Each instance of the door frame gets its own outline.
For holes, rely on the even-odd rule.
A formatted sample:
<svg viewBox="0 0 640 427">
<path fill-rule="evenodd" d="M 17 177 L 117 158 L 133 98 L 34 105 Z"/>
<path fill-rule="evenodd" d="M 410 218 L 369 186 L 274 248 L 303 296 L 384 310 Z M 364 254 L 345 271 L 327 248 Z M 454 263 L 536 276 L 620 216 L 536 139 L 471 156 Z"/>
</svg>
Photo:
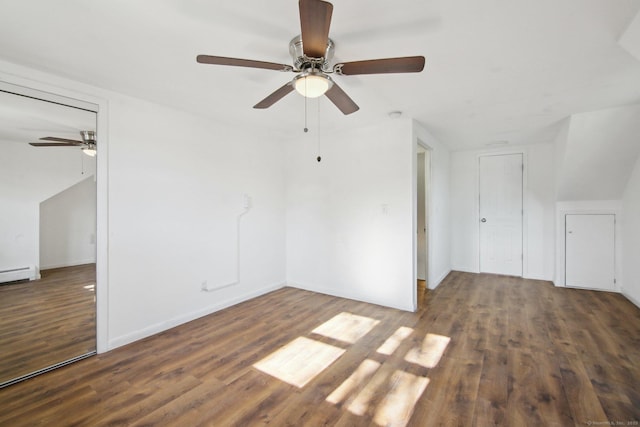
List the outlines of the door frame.
<svg viewBox="0 0 640 427">
<path fill-rule="evenodd" d="M 425 180 L 428 184 L 425 188 L 425 203 L 427 207 L 426 216 L 427 214 L 427 232 L 426 247 L 427 257 L 426 261 L 427 281 L 427 285 L 435 281 L 432 279 L 433 273 L 433 251 L 429 249 L 433 248 L 433 225 L 434 213 L 432 200 L 433 166 L 433 148 L 418 137 L 412 141 L 412 181 L 411 185 L 412 203 L 412 232 L 413 252 L 412 262 L 413 266 L 412 277 L 412 284 L 413 306 L 415 312 L 418 308 L 417 293 L 417 193 L 417 180 L 418 176 L 417 165 L 418 146 L 430 153 L 427 157 L 428 165 L 428 173 L 425 173 Z"/>
<path fill-rule="evenodd" d="M 476 181 L 475 190 L 475 209 L 476 215 L 475 220 L 477 226 L 473 228 L 476 230 L 475 236 L 476 262 L 477 262 L 476 269 L 477 274 L 481 272 L 480 265 L 481 248 L 480 239 L 480 221 L 481 217 L 480 208 L 480 161 L 481 157 L 521 154 L 523 163 L 522 176 L 522 269 L 520 277 L 528 277 L 528 235 L 526 225 L 528 221 L 528 206 L 527 202 L 528 196 L 527 192 L 528 184 L 527 174 L 528 168 L 528 157 L 525 149 L 512 149 L 510 150 L 496 150 L 477 152 L 475 165 L 476 169 L 475 177 Z"/>
<path fill-rule="evenodd" d="M 417 152 L 417 178 L 419 178 L 418 174 L 420 167 L 419 161 L 422 154 L 423 170 L 423 181 L 422 185 L 424 194 L 422 196 L 423 200 L 424 228 L 424 260 L 424 279 L 419 278 L 421 271 L 417 271 L 420 264 L 419 259 L 420 251 L 418 250 L 420 246 L 420 242 L 423 238 L 417 238 L 417 245 L 416 258 L 417 272 L 416 274 L 417 280 L 425 280 L 428 284 L 429 270 L 429 262 L 428 264 L 429 248 L 428 242 L 429 232 L 428 222 L 429 220 L 429 206 L 430 178 L 428 174 L 430 174 L 430 163 L 431 152 L 419 146 L 422 151 Z M 420 196 L 419 191 L 419 182 L 417 182 L 416 195 L 416 212 L 419 213 L 420 206 L 419 203 Z M 416 213 L 416 235 L 421 237 L 421 231 L 418 226 L 420 221 L 419 215 Z"/>
<path fill-rule="evenodd" d="M 97 124 L 96 129 L 99 136 L 98 156 L 96 156 L 96 291 L 96 353 L 103 353 L 109 350 L 108 337 L 108 138 L 108 101 L 104 98 L 77 92 L 42 82 L 21 77 L 17 75 L 28 75 L 36 73 L 18 66 L 12 67 L 0 61 L 0 88 L 7 91 L 43 100 L 65 104 L 95 111 Z M 10 75 L 7 69 L 12 70 Z M 60 85 L 65 83 L 61 80 Z"/>
</svg>

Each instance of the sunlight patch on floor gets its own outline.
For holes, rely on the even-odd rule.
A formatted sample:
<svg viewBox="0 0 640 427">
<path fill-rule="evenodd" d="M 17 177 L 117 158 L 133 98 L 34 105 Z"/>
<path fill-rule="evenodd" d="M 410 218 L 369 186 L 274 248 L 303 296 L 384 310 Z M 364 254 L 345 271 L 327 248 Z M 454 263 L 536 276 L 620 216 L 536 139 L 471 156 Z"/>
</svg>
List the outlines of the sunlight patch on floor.
<svg viewBox="0 0 640 427">
<path fill-rule="evenodd" d="M 299 337 L 253 365 L 257 369 L 282 381 L 300 388 L 304 386 L 329 366 L 343 354 L 346 350 L 340 348 L 304 337 Z"/>
<path fill-rule="evenodd" d="M 338 404 L 347 398 L 351 394 L 365 383 L 377 370 L 380 366 L 380 363 L 367 359 L 365 359 L 353 373 L 337 388 L 327 397 L 326 401 L 334 404 Z"/>
<path fill-rule="evenodd" d="M 451 339 L 451 338 L 445 336 L 434 334 L 427 334 L 420 348 L 412 348 L 405 357 L 406 362 L 415 363 L 427 368 L 432 368 L 437 365 Z"/>
<path fill-rule="evenodd" d="M 383 387 L 386 380 L 386 376 L 381 374 L 379 375 L 374 375 L 367 384 L 347 406 L 347 410 L 354 414 L 354 415 L 363 416 L 367 413 L 372 401 L 378 394 L 379 390 Z"/>
<path fill-rule="evenodd" d="M 376 409 L 374 418 L 374 422 L 380 426 L 389 427 L 405 427 L 412 415 L 416 403 L 423 393 L 429 383 L 429 378 L 414 375 L 403 371 L 396 370 L 391 379 L 391 388 Z"/>
<path fill-rule="evenodd" d="M 352 344 L 364 336 L 376 326 L 381 321 L 344 312 L 335 316 L 313 330 L 312 332 L 324 336 Z"/>
<path fill-rule="evenodd" d="M 399 346 L 403 340 L 410 336 L 413 330 L 412 328 L 402 326 L 394 332 L 394 334 L 387 339 L 377 350 L 377 352 L 386 355 L 392 355 Z"/>
</svg>

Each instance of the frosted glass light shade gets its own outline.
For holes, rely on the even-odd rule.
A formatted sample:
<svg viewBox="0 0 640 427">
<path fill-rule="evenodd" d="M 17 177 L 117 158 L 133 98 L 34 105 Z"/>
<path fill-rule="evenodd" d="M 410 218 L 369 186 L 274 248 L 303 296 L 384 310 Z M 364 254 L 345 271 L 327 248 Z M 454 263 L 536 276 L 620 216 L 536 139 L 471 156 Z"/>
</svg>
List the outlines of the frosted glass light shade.
<svg viewBox="0 0 640 427">
<path fill-rule="evenodd" d="M 315 98 L 322 95 L 331 87 L 332 83 L 330 79 L 326 76 L 317 74 L 300 75 L 295 81 L 295 88 L 298 93 L 308 98 Z"/>
</svg>

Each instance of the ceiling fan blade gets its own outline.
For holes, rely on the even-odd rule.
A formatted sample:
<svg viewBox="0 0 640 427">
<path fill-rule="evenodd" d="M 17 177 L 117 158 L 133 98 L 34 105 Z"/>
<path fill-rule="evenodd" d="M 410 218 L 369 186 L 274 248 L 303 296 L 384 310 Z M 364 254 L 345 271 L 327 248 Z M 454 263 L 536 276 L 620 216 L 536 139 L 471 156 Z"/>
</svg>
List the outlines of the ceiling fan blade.
<svg viewBox="0 0 640 427">
<path fill-rule="evenodd" d="M 326 52 L 333 7 L 331 3 L 320 0 L 299 0 L 299 7 L 301 26 L 301 35 L 304 54 L 309 57 L 316 58 L 324 57 Z"/>
<path fill-rule="evenodd" d="M 334 82 L 333 86 L 328 90 L 325 94 L 343 114 L 347 115 L 355 112 L 359 110 L 359 106 Z"/>
<path fill-rule="evenodd" d="M 44 138 L 40 138 L 40 140 L 45 141 L 61 142 L 66 143 L 73 143 L 77 145 L 79 145 L 83 144 L 83 142 L 79 140 L 68 139 L 64 138 L 52 137 L 42 137 Z"/>
<path fill-rule="evenodd" d="M 411 57 L 406 57 L 379 59 L 350 62 L 335 65 L 334 69 L 338 74 L 349 75 L 374 74 L 397 73 L 403 73 L 420 72 L 424 69 L 425 59 L 423 56 L 413 56 Z"/>
<path fill-rule="evenodd" d="M 37 147 L 55 147 L 74 146 L 80 146 L 84 144 L 80 142 L 73 143 L 69 142 L 62 142 L 54 143 L 56 142 L 51 142 L 49 143 L 28 143 L 31 145 Z"/>
<path fill-rule="evenodd" d="M 255 105 L 253 108 L 260 109 L 264 109 L 268 108 L 288 94 L 294 90 L 293 86 L 290 81 L 272 93 L 264 99 Z"/>
<path fill-rule="evenodd" d="M 253 68 L 266 69 L 281 71 L 293 71 L 293 67 L 289 65 L 269 62 L 232 58 L 206 55 L 198 55 L 196 59 L 198 63 L 207 64 L 221 65 L 245 67 Z"/>
</svg>

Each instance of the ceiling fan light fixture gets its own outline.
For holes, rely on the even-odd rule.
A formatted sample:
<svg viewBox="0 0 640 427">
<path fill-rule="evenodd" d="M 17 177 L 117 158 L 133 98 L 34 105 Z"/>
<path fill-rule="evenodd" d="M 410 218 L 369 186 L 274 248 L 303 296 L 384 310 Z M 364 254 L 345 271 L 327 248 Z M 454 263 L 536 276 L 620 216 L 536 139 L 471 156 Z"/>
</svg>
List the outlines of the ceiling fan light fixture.
<svg viewBox="0 0 640 427">
<path fill-rule="evenodd" d="M 333 86 L 333 81 L 326 74 L 316 71 L 313 71 L 301 74 L 294 79 L 294 86 L 297 92 L 303 96 L 309 98 L 316 98 L 323 95 L 325 93 Z"/>
<path fill-rule="evenodd" d="M 83 147 L 82 150 L 83 153 L 91 157 L 95 157 L 97 153 L 97 152 L 95 144 L 90 144 L 86 147 Z"/>
</svg>

